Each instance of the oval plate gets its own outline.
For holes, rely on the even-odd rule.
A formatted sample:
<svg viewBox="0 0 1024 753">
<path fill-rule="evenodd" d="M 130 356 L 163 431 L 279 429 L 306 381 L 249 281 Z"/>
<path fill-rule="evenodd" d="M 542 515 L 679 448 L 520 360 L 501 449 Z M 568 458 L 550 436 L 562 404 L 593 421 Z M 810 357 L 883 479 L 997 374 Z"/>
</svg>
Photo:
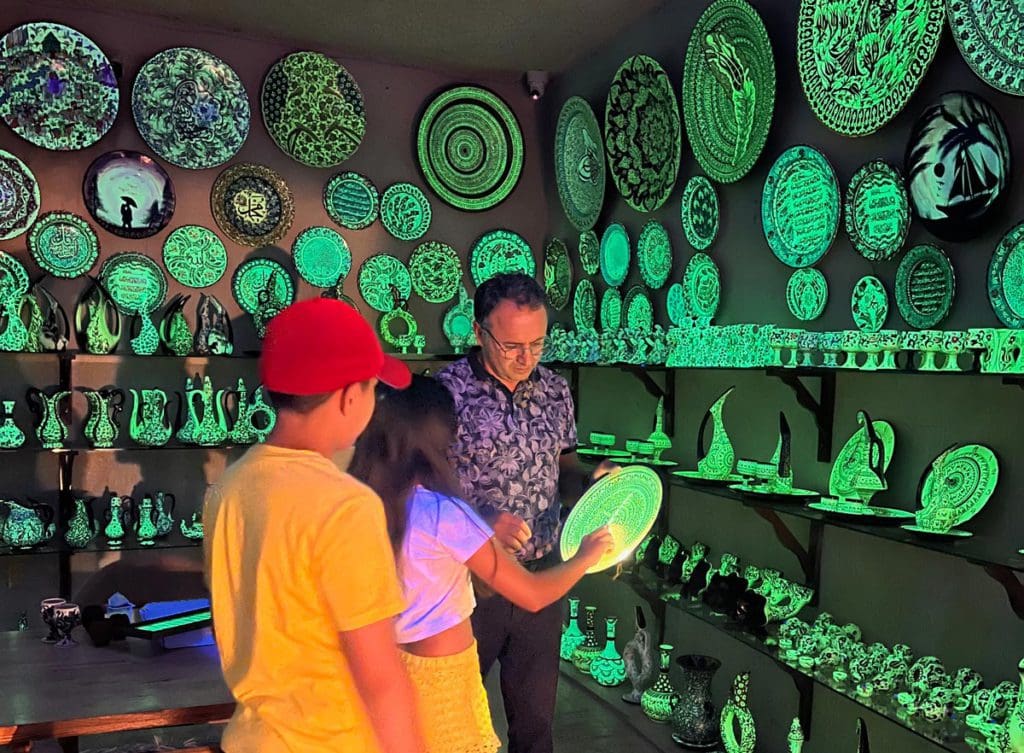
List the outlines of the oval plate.
<svg viewBox="0 0 1024 753">
<path fill-rule="evenodd" d="M 708 320 L 712 319 L 716 314 L 720 304 L 721 286 L 719 270 L 711 257 L 703 253 L 696 253 L 688 263 L 683 276 L 683 284 L 688 315 L 699 319 Z"/>
<path fill-rule="evenodd" d="M 619 223 L 613 223 L 607 227 L 602 236 L 600 246 L 600 269 L 602 277 L 609 286 L 618 287 L 624 283 L 628 275 L 631 258 L 631 253 L 629 237 L 625 227 Z"/>
<path fill-rule="evenodd" d="M 596 307 L 596 296 L 593 284 L 589 279 L 582 279 L 576 286 L 573 302 L 573 312 L 574 324 L 577 332 L 595 331 Z"/>
<path fill-rule="evenodd" d="M 121 313 L 126 315 L 149 314 L 157 310 L 163 303 L 167 295 L 168 283 L 165 275 L 158 263 L 145 254 L 133 252 L 121 252 L 109 257 L 100 268 L 99 279 Z"/>
<path fill-rule="evenodd" d="M 39 267 L 55 277 L 72 278 L 84 275 L 94 267 L 99 254 L 99 242 L 94 229 L 82 218 L 70 212 L 48 212 L 39 217 L 32 227 L 27 238 L 28 249 Z"/>
<path fill-rule="evenodd" d="M 622 303 L 622 316 L 628 329 L 640 332 L 651 332 L 654 324 L 654 315 L 653 306 L 643 286 L 635 285 L 629 289 Z"/>
<path fill-rule="evenodd" d="M 594 227 L 603 205 L 607 178 L 603 141 L 600 126 L 589 103 L 581 97 L 574 96 L 567 99 L 561 109 L 556 128 L 554 151 L 555 175 L 559 197 L 567 218 L 576 229 L 582 232 L 590 230 Z"/>
<path fill-rule="evenodd" d="M 650 220 L 642 228 L 637 247 L 637 260 L 641 277 L 647 287 L 653 290 L 661 288 L 667 280 L 672 268 L 673 254 L 670 237 L 664 226 L 656 220 Z"/>
<path fill-rule="evenodd" d="M 247 163 L 238 163 L 224 170 L 215 181 L 211 194 L 211 206 L 214 218 L 221 229 L 230 239 L 241 245 L 255 247 L 273 244 L 280 240 L 291 226 L 294 215 L 294 205 L 291 191 L 281 176 L 273 170 L 262 165 Z"/>
<path fill-rule="evenodd" d="M 461 261 L 455 249 L 447 244 L 435 241 L 426 241 L 418 246 L 411 254 L 408 265 L 411 278 L 412 289 L 429 303 L 443 303 L 452 299 L 458 292 L 462 279 Z"/>
<path fill-rule="evenodd" d="M 272 277 L 275 279 L 272 299 L 283 308 L 293 302 L 295 297 L 295 285 L 285 266 L 273 259 L 256 257 L 245 261 L 235 269 L 232 280 L 232 290 L 235 300 L 243 310 L 250 314 L 254 314 L 261 309 L 260 294 L 266 290 Z"/>
<path fill-rule="evenodd" d="M 622 296 L 617 288 L 607 288 L 602 295 L 600 309 L 600 319 L 601 331 L 606 333 L 618 331 L 622 325 L 623 305 Z"/>
<path fill-rule="evenodd" d="M 794 271 L 787 284 L 786 293 L 787 306 L 794 317 L 801 321 L 813 321 L 820 317 L 823 312 L 828 300 L 828 287 L 826 278 L 820 271 L 814 268 L 802 268 Z"/>
<path fill-rule="evenodd" d="M 840 211 L 840 195 L 836 176 L 831 166 L 822 154 L 810 146 L 794 146 L 783 152 L 773 165 L 765 184 L 762 199 L 762 225 L 768 244 L 778 259 L 787 265 L 796 268 L 811 266 L 821 259 L 829 249 L 836 235 Z"/>
<path fill-rule="evenodd" d="M 581 233 L 579 238 L 578 247 L 578 252 L 580 264 L 586 275 L 593 275 L 598 272 L 600 265 L 600 254 L 599 250 L 600 244 L 596 234 L 592 229 Z"/>
<path fill-rule="evenodd" d="M 520 272 L 531 277 L 536 276 L 536 264 L 531 249 L 525 240 L 515 232 L 500 229 L 487 232 L 474 243 L 470 254 L 471 274 L 474 284 L 478 286 L 497 274 Z"/>
<path fill-rule="evenodd" d="M 360 293 L 367 304 L 377 311 L 385 313 L 400 307 L 409 299 L 412 289 L 411 276 L 405 263 L 390 254 L 377 254 L 365 260 L 358 271 L 358 285 Z"/>
<path fill-rule="evenodd" d="M 695 175 L 687 182 L 681 204 L 681 224 L 687 240 L 696 251 L 704 251 L 712 245 L 719 231 L 720 213 L 719 201 L 716 190 L 709 180 L 703 176 Z"/>
<path fill-rule="evenodd" d="M 38 184 L 31 170 L 16 155 L 0 149 L 0 240 L 7 240 L 18 236 L 25 232 L 37 218 L 40 207 L 40 194 Z"/>
<path fill-rule="evenodd" d="M 112 234 L 131 239 L 139 239 L 155 235 L 167 225 L 173 214 L 175 206 L 175 192 L 168 173 L 152 158 L 134 151 L 113 151 L 102 155 L 90 164 L 83 181 L 83 195 L 86 208 L 101 227 Z"/>
<path fill-rule="evenodd" d="M 419 187 L 409 183 L 396 183 L 386 189 L 381 199 L 380 212 L 381 220 L 386 230 L 398 240 L 410 241 L 420 239 L 429 229 L 431 221 L 431 208 L 428 199 Z"/>
<path fill-rule="evenodd" d="M 333 176 L 325 186 L 323 197 L 325 209 L 332 220 L 347 229 L 358 230 L 369 226 L 378 218 L 380 199 L 378 190 L 369 179 L 358 173 L 347 171 Z"/>
<path fill-rule="evenodd" d="M 909 202 L 902 176 L 897 169 L 879 159 L 861 166 L 852 177 L 845 197 L 844 216 L 846 231 L 855 250 L 868 261 L 883 261 L 894 257 L 902 248 L 908 233 L 910 222 Z"/>
<path fill-rule="evenodd" d="M 545 246 L 544 279 L 545 292 L 549 303 L 555 310 L 561 310 L 568 304 L 572 289 L 572 266 L 565 243 L 560 239 L 554 238 Z"/>
<path fill-rule="evenodd" d="M 856 283 L 851 296 L 851 311 L 854 322 L 861 331 L 872 333 L 880 330 L 884 325 L 889 313 L 889 304 L 888 295 L 882 282 L 877 277 L 869 275 L 863 277 Z"/>
<path fill-rule="evenodd" d="M 198 225 L 187 225 L 175 229 L 168 236 L 163 245 L 163 257 L 164 265 L 172 277 L 184 286 L 195 288 L 203 288 L 214 284 L 222 278 L 227 268 L 227 251 L 222 241 L 212 230 Z"/>
<path fill-rule="evenodd" d="M 910 249 L 902 259 L 897 270 L 895 286 L 895 297 L 898 310 L 907 324 L 918 329 L 933 328 L 948 316 L 955 296 L 956 287 L 954 270 L 946 254 L 933 245 L 923 244 Z"/>
<path fill-rule="evenodd" d="M 1020 223 L 1005 234 L 990 259 L 987 281 L 989 299 L 995 314 L 1005 326 L 1018 329 L 1024 328 L 1024 223 Z"/>
</svg>

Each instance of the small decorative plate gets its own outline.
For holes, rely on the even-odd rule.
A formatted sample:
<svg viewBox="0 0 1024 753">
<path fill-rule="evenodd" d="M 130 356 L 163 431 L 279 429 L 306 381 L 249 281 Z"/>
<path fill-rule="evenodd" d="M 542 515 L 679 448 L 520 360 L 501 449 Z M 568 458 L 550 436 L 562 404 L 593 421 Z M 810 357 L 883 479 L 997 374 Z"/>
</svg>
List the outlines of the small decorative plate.
<svg viewBox="0 0 1024 753">
<path fill-rule="evenodd" d="M 601 331 L 606 333 L 615 332 L 621 328 L 623 319 L 623 302 L 621 294 L 617 288 L 607 288 L 603 294 L 601 299 L 600 312 L 600 319 Z"/>
<path fill-rule="evenodd" d="M 855 479 L 861 471 L 869 467 L 868 448 L 868 435 L 865 425 L 861 425 L 844 445 L 833 463 L 829 479 L 829 495 L 840 500 L 856 498 Z M 895 442 L 895 433 L 891 424 L 883 420 L 871 420 L 872 429 L 882 444 L 882 474 L 888 469 L 894 452 Z M 867 507 L 863 502 L 849 503 Z"/>
<path fill-rule="evenodd" d="M 126 315 L 149 314 L 155 311 L 163 304 L 167 294 L 168 284 L 165 274 L 156 261 L 142 253 L 130 252 L 121 252 L 107 258 L 100 269 L 99 280 L 121 313 Z"/>
<path fill-rule="evenodd" d="M 30 290 L 30 279 L 27 271 L 19 259 L 8 253 L 0 251 L 0 303 L 6 303 L 24 295 Z"/>
<path fill-rule="evenodd" d="M 326 184 L 323 195 L 324 206 L 330 218 L 344 228 L 355 230 L 366 228 L 378 218 L 380 199 L 378 190 L 368 178 L 356 172 L 347 171 L 336 174 Z"/>
<path fill-rule="evenodd" d="M 257 257 L 246 260 L 236 268 L 232 280 L 232 289 L 234 297 L 240 308 L 250 314 L 254 314 L 261 309 L 260 295 L 270 293 L 270 299 L 283 307 L 291 304 L 296 296 L 294 283 L 287 269 L 278 261 L 268 258 Z M 273 283 L 273 290 L 269 288 Z"/>
<path fill-rule="evenodd" d="M 565 243 L 560 239 L 554 238 L 545 246 L 544 277 L 545 292 L 549 303 L 555 310 L 561 310 L 568 304 L 572 289 L 572 266 Z"/>
<path fill-rule="evenodd" d="M 797 59 L 800 77 L 808 103 L 819 120 L 832 130 L 847 136 L 861 136 L 875 132 L 901 111 L 917 87 L 935 55 L 944 24 L 943 0 L 904 0 L 884 11 L 878 7 L 868 9 L 848 0 L 802 0 L 797 27 Z"/>
<path fill-rule="evenodd" d="M 287 55 L 273 64 L 264 79 L 261 92 L 261 107 L 264 123 L 270 136 L 283 152 L 302 164 L 314 167 L 332 167 L 342 162 L 354 153 L 362 141 L 366 127 L 363 97 L 357 83 L 344 67 L 319 52 L 302 51 Z"/>
<path fill-rule="evenodd" d="M 247 163 L 238 163 L 224 170 L 215 181 L 211 195 L 211 207 L 214 218 L 221 230 L 233 241 L 243 246 L 258 247 L 273 244 L 280 240 L 291 226 L 294 215 L 294 205 L 291 191 L 281 176 L 273 170 L 262 165 Z"/>
<path fill-rule="evenodd" d="M 868 275 L 861 278 L 855 285 L 851 298 L 851 310 L 854 321 L 860 330 L 871 333 L 879 331 L 886 321 L 889 311 L 888 295 L 884 286 L 877 277 Z"/>
<path fill-rule="evenodd" d="M 212 230 L 198 225 L 187 225 L 175 229 L 168 236 L 163 245 L 163 261 L 171 277 L 183 285 L 193 288 L 203 288 L 214 284 L 222 278 L 227 268 L 227 251 L 222 241 Z"/>
<path fill-rule="evenodd" d="M 404 302 L 408 301 L 412 291 L 411 275 L 405 263 L 391 255 L 382 253 L 370 257 L 363 262 L 358 273 L 358 287 L 363 299 L 375 310 L 386 313 L 400 307 Z"/>
<path fill-rule="evenodd" d="M 794 317 L 801 321 L 812 321 L 818 319 L 824 311 L 828 298 L 828 286 L 825 276 L 818 270 L 814 268 L 802 268 L 794 271 L 787 284 L 786 293 L 787 306 Z"/>
<path fill-rule="evenodd" d="M 682 98 L 686 130 L 696 159 L 711 178 L 722 183 L 735 182 L 748 173 L 763 149 L 771 123 L 775 100 L 776 76 L 773 52 L 767 32 L 757 11 L 744 0 L 717 0 L 706 8 L 690 35 L 683 75 Z"/>
<path fill-rule="evenodd" d="M 989 299 L 995 314 L 1005 326 L 1017 329 L 1024 328 L 1024 223 L 1020 223 L 1007 232 L 998 245 L 991 258 L 988 271 L 987 283 Z"/>
<path fill-rule="evenodd" d="M 643 226 L 637 245 L 637 259 L 641 278 L 650 289 L 656 290 L 662 287 L 667 280 L 672 268 L 673 254 L 669 234 L 663 225 L 655 220 L 650 220 Z"/>
<path fill-rule="evenodd" d="M 596 233 L 591 229 L 580 234 L 578 246 L 579 260 L 584 272 L 588 275 L 593 275 L 598 272 L 600 265 L 600 243 Z"/>
<path fill-rule="evenodd" d="M 616 187 L 630 207 L 644 213 L 652 212 L 664 204 L 675 185 L 680 162 L 682 133 L 677 99 L 667 75 L 659 63 L 646 55 L 636 55 L 627 59 L 617 71 L 608 92 L 605 113 L 605 146 L 609 169 Z"/>
<path fill-rule="evenodd" d="M 516 272 L 520 272 L 531 277 L 536 276 L 536 264 L 532 251 L 526 241 L 515 232 L 499 229 L 486 232 L 474 244 L 470 253 L 471 276 L 476 287 L 495 275 Z"/>
<path fill-rule="evenodd" d="M 99 242 L 95 232 L 87 222 L 77 215 L 67 212 L 56 211 L 41 215 L 33 225 L 27 237 L 27 243 L 30 254 L 42 269 L 55 277 L 74 278 L 85 274 L 92 269 L 99 255 Z"/>
<path fill-rule="evenodd" d="M 600 268 L 603 279 L 610 287 L 617 287 L 623 284 L 628 275 L 630 263 L 631 252 L 628 233 L 623 225 L 619 223 L 613 223 L 607 227 L 602 236 L 600 244 Z"/>
<path fill-rule="evenodd" d="M 966 444 L 949 448 L 933 461 L 923 481 L 920 497 L 922 508 L 918 515 L 926 514 L 932 507 L 951 509 L 952 528 L 963 524 L 978 514 L 991 497 L 998 482 L 999 464 L 995 454 L 988 447 L 978 444 Z"/>
<path fill-rule="evenodd" d="M 435 241 L 426 241 L 413 250 L 408 263 L 412 289 L 429 303 L 443 303 L 452 299 L 458 292 L 462 279 L 461 261 L 455 249 L 447 244 Z"/>
<path fill-rule="evenodd" d="M 14 154 L 0 149 L 0 240 L 7 240 L 18 236 L 25 232 L 37 218 L 40 206 L 40 194 L 38 184 L 31 170 Z"/>
<path fill-rule="evenodd" d="M 933 328 L 948 316 L 955 294 L 955 277 L 952 265 L 945 253 L 933 245 L 923 244 L 910 249 L 902 259 L 896 274 L 895 295 L 898 310 L 906 323 L 912 327 L 919 329 Z"/>
<path fill-rule="evenodd" d="M 153 158 L 134 151 L 114 151 L 102 155 L 95 159 L 86 172 L 83 184 L 84 203 L 89 212 L 101 227 L 111 233 L 125 238 L 140 239 L 154 235 L 165 227 L 173 214 L 175 206 L 175 194 L 169 175 Z"/>
<path fill-rule="evenodd" d="M 685 270 L 682 282 L 688 315 L 695 318 L 709 320 L 715 316 L 720 304 L 721 285 L 718 267 L 711 257 L 703 253 L 696 253 L 689 262 Z"/>
<path fill-rule="evenodd" d="M 577 283 L 573 301 L 573 315 L 576 332 L 595 331 L 596 307 L 596 296 L 593 284 L 589 279 L 584 278 Z"/>
<path fill-rule="evenodd" d="M 492 91 L 474 86 L 460 86 L 446 90 L 434 98 L 426 108 L 419 122 L 417 138 L 417 154 L 420 167 L 427 184 L 446 203 L 458 209 L 476 211 L 492 208 L 509 196 L 519 181 L 523 164 L 524 150 L 522 134 L 517 120 L 508 105 Z"/>
<path fill-rule="evenodd" d="M 626 328 L 640 332 L 649 332 L 653 330 L 654 322 L 653 306 L 643 286 L 635 285 L 629 289 L 621 305 Z"/>
<path fill-rule="evenodd" d="M 910 219 L 909 203 L 903 179 L 898 170 L 881 160 L 874 160 L 864 165 L 855 172 L 849 185 L 845 199 L 845 228 L 855 250 L 868 261 L 883 261 L 894 257 L 902 248 L 909 229 Z"/>
<path fill-rule="evenodd" d="M 675 283 L 670 286 L 666 296 L 666 307 L 668 316 L 671 323 L 676 326 L 682 326 L 689 315 L 686 299 L 685 289 L 681 283 Z"/>
<path fill-rule="evenodd" d="M 351 253 L 345 240 L 338 232 L 330 228 L 321 226 L 313 226 L 299 233 L 292 245 L 292 253 L 295 266 L 300 276 L 311 285 L 322 288 L 332 288 L 349 274 L 352 262 Z"/>
<path fill-rule="evenodd" d="M 718 197 L 715 188 L 707 178 L 698 175 L 690 178 L 685 188 L 681 204 L 681 224 L 687 240 L 696 251 L 704 251 L 709 248 L 716 238 L 719 227 L 720 213 Z"/>
<path fill-rule="evenodd" d="M 222 165 L 236 155 L 243 145 L 249 132 L 251 117 L 248 96 L 237 73 L 221 59 L 204 50 L 191 47 L 177 47 L 160 52 L 145 63 L 137 74 L 132 91 L 132 111 L 137 130 L 150 148 L 161 158 L 181 168 L 200 170 Z"/>
<path fill-rule="evenodd" d="M 583 537 L 604 526 L 609 527 L 613 543 L 612 549 L 586 571 L 593 574 L 602 571 L 626 558 L 641 542 L 653 526 L 660 511 L 663 489 L 659 475 L 648 467 L 628 466 L 613 474 L 608 474 L 593 484 L 572 509 L 563 526 L 560 541 L 560 552 L 564 561 L 576 555 Z"/>
<path fill-rule="evenodd" d="M 600 126 L 589 103 L 581 97 L 573 96 L 566 100 L 561 109 L 557 123 L 554 148 L 555 177 L 561 204 L 570 223 L 579 231 L 588 231 L 594 227 L 603 205 L 606 185 L 606 170 L 603 141 Z"/>
<path fill-rule="evenodd" d="M 380 215 L 385 229 L 398 240 L 410 241 L 420 239 L 429 229 L 431 221 L 431 209 L 428 199 L 419 187 L 409 183 L 397 183 L 388 187 L 381 198 Z"/>
<path fill-rule="evenodd" d="M 0 116 L 15 133 L 36 146 L 55 151 L 78 150 L 91 146 L 109 131 L 117 115 L 119 103 L 119 88 L 111 64 L 100 48 L 81 32 L 64 25 L 47 22 L 30 22 L 14 28 L 0 39 Z"/>
<path fill-rule="evenodd" d="M 955 41 L 967 63 L 979 78 L 992 87 L 1015 96 L 1024 96 L 1024 48 L 1020 47 L 1021 34 L 1024 29 L 1024 6 L 1008 0 L 946 0 L 946 12 Z"/>
<path fill-rule="evenodd" d="M 765 184 L 762 199 L 762 220 L 764 232 L 769 245 L 778 259 L 789 266 L 796 268 L 811 266 L 821 259 L 831 246 L 837 230 L 840 210 L 840 192 L 835 174 L 831 166 L 822 154 L 810 146 L 794 146 L 783 152 L 773 165 Z"/>
</svg>

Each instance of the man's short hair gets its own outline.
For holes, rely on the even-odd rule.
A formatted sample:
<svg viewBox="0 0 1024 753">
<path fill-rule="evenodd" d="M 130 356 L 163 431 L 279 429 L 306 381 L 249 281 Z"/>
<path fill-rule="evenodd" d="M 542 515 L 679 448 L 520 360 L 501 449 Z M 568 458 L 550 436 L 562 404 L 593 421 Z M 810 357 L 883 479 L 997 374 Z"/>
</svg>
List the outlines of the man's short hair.
<svg viewBox="0 0 1024 753">
<path fill-rule="evenodd" d="M 296 395 L 285 393 L 268 391 L 267 396 L 272 406 L 279 411 L 288 411 L 304 415 L 311 412 L 326 402 L 334 393 L 322 393 L 310 395 Z"/>
<path fill-rule="evenodd" d="M 545 303 L 544 291 L 534 278 L 522 273 L 498 274 L 477 287 L 474 298 L 474 314 L 477 322 L 483 324 L 495 307 L 503 301 L 511 301 L 517 306 L 532 309 L 542 308 Z"/>
</svg>

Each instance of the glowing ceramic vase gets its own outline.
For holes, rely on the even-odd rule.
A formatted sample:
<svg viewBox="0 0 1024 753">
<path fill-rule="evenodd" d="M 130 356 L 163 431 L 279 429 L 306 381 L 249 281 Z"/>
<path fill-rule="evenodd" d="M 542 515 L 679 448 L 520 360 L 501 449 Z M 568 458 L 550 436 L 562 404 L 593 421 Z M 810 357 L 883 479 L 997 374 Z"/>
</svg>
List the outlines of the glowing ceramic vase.
<svg viewBox="0 0 1024 753">
<path fill-rule="evenodd" d="M 593 659 L 600 655 L 602 648 L 595 635 L 595 624 L 596 606 L 585 606 L 585 621 L 586 625 L 584 641 L 577 646 L 572 653 L 572 662 L 576 669 L 586 674 L 590 674 L 590 666 Z"/>
<path fill-rule="evenodd" d="M 616 687 L 626 680 L 625 664 L 622 657 L 617 650 L 615 642 L 617 617 L 611 616 L 606 618 L 606 643 L 601 653 L 590 662 L 590 675 L 601 685 L 607 687 Z"/>
<path fill-rule="evenodd" d="M 641 707 L 646 717 L 656 723 L 668 723 L 676 706 L 681 698 L 672 685 L 669 676 L 673 646 L 669 644 L 660 644 L 659 649 L 659 673 L 654 685 L 643 693 L 641 700 Z"/>
<path fill-rule="evenodd" d="M 580 601 L 578 598 L 572 597 L 568 599 L 569 605 L 569 621 L 567 626 L 563 629 L 560 642 L 560 649 L 559 653 L 562 660 L 571 661 L 573 652 L 584 640 L 585 636 L 579 628 L 578 621 L 578 613 Z"/>
</svg>

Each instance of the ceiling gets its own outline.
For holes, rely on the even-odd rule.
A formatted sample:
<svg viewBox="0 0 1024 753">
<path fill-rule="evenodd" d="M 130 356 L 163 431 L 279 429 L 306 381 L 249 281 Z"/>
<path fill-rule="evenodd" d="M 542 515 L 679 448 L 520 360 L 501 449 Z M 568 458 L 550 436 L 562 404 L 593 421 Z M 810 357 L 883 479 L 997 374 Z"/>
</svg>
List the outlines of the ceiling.
<svg viewBox="0 0 1024 753">
<path fill-rule="evenodd" d="M 529 69 L 560 73 L 618 33 L 621 29 L 663 4 L 665 0 L 426 0 L 148 0 L 132 0 L 130 13 L 154 16 L 185 23 L 285 41 L 312 48 L 322 48 L 346 56 L 440 70 L 520 73 Z M 89 7 L 123 14 L 124 0 L 90 0 Z"/>
</svg>

